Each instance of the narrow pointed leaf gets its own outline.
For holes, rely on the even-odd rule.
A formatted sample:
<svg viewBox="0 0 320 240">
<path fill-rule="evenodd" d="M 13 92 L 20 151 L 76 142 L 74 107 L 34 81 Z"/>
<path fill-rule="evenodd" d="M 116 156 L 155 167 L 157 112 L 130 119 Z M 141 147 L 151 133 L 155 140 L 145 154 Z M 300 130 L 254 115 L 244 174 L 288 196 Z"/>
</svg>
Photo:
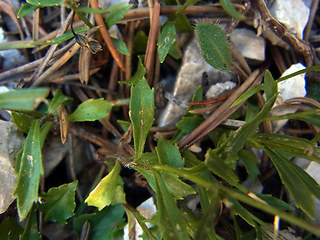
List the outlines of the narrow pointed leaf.
<svg viewBox="0 0 320 240">
<path fill-rule="evenodd" d="M 54 96 L 50 103 L 48 112 L 52 114 L 58 115 L 58 108 L 60 104 L 65 104 L 72 101 L 72 98 L 64 95 L 60 89 L 57 89 L 55 93 L 54 92 Z"/>
<path fill-rule="evenodd" d="M 58 222 L 65 225 L 67 219 L 74 215 L 74 210 L 76 205 L 75 200 L 75 192 L 77 185 L 77 181 L 71 183 L 62 185 L 57 187 L 50 188 L 48 192 L 41 195 L 41 204 L 39 204 L 39 208 L 44 214 L 44 220 L 47 221 L 49 220 L 54 222 Z"/>
<path fill-rule="evenodd" d="M 161 34 L 159 40 L 157 44 L 158 46 L 158 53 L 160 62 L 163 63 L 173 44 L 175 42 L 176 32 L 174 24 L 170 22 L 167 22 L 164 26 L 161 32 Z"/>
<path fill-rule="evenodd" d="M 158 223 L 162 237 L 167 240 L 180 240 L 178 239 L 185 240 L 190 239 L 187 228 L 187 224 L 182 214 L 178 208 L 176 203 L 172 196 L 169 192 L 164 181 L 160 175 L 156 173 L 156 190 L 157 206 L 159 217 L 159 221 Z"/>
<path fill-rule="evenodd" d="M 241 20 L 245 19 L 245 16 L 239 13 L 233 6 L 230 1 L 231 0 L 220 0 L 220 3 L 222 7 L 229 15 L 233 17 Z"/>
<path fill-rule="evenodd" d="M 265 73 L 264 78 L 264 87 L 267 98 L 268 101 L 272 96 L 278 92 L 278 88 L 277 83 L 273 78 L 270 72 L 270 71 L 267 70 Z"/>
<path fill-rule="evenodd" d="M 106 18 L 105 21 L 108 28 L 112 27 L 115 24 L 124 17 L 124 16 L 132 6 L 132 5 L 124 3 L 120 3 L 115 5 L 110 8 L 109 7 L 110 13 Z"/>
<path fill-rule="evenodd" d="M 32 5 L 27 3 L 23 3 L 25 4 L 22 4 L 18 12 L 17 17 L 18 18 L 22 17 L 28 14 L 35 12 L 38 8 L 38 6 Z"/>
<path fill-rule="evenodd" d="M 156 150 L 158 157 L 159 160 L 161 164 L 168 165 L 175 167 L 181 167 L 184 165 L 184 161 L 181 157 L 180 153 L 177 146 L 175 146 L 172 144 L 167 140 L 163 138 L 160 138 L 157 145 Z"/>
<path fill-rule="evenodd" d="M 196 29 L 201 48 L 202 54 L 207 62 L 214 67 L 222 71 L 231 71 L 231 56 L 227 40 L 225 35 L 222 29 L 218 25 L 209 23 L 200 23 L 196 25 Z"/>
<path fill-rule="evenodd" d="M 79 105 L 79 107 L 70 115 L 69 116 L 69 122 L 88 121 L 93 121 L 101 119 L 107 116 L 113 105 L 112 103 L 101 98 L 99 99 L 90 99 L 86 101 Z"/>
<path fill-rule="evenodd" d="M 36 210 L 37 209 L 33 208 L 27 220 L 25 228 L 23 233 L 20 237 L 19 240 L 40 240 L 41 238 L 40 234 L 38 231 L 38 224 Z"/>
<path fill-rule="evenodd" d="M 27 3 L 38 6 L 43 7 L 54 6 L 58 6 L 62 4 L 63 2 L 63 0 L 27 0 Z"/>
<path fill-rule="evenodd" d="M 116 192 L 117 184 L 119 177 L 121 166 L 119 162 L 117 162 L 112 170 L 107 176 L 103 178 L 95 188 L 89 195 L 87 199 L 85 201 L 88 205 L 97 207 L 100 210 L 109 205 L 110 205 Z"/>
<path fill-rule="evenodd" d="M 280 176 L 282 182 L 286 187 L 289 192 L 293 198 L 296 206 L 301 208 L 310 218 L 315 219 L 315 213 L 314 196 L 320 197 L 320 186 L 302 169 L 293 163 L 286 159 L 278 153 L 266 147 L 262 148 L 269 156 L 276 168 Z"/>
<path fill-rule="evenodd" d="M 140 158 L 143 152 L 146 139 L 150 129 L 152 126 L 154 119 L 154 90 L 150 88 L 145 78 L 142 78 L 137 85 L 131 88 L 130 109 L 129 114 L 131 121 L 133 125 L 133 135 L 135 151 L 135 157 L 136 159 Z"/>
<path fill-rule="evenodd" d="M 2 93 L 0 95 L 0 109 L 12 110 L 21 111 L 31 111 L 35 109 L 41 102 L 45 100 L 45 99 L 49 93 L 49 88 L 31 88 L 29 89 L 13 90 L 8 92 Z"/>
<path fill-rule="evenodd" d="M 38 201 L 38 190 L 39 186 L 40 178 L 43 173 L 42 159 L 40 141 L 40 120 L 34 120 L 31 126 L 23 148 L 18 176 L 17 184 L 13 195 L 17 197 L 17 205 L 19 216 L 21 221 L 26 218 L 27 215 L 31 209 L 34 202 Z"/>
<path fill-rule="evenodd" d="M 75 231 L 80 234 L 83 226 L 87 220 L 90 224 L 90 230 L 89 234 L 88 239 L 100 240 L 113 239 L 119 239 L 114 236 L 115 232 L 119 231 L 123 227 L 124 219 L 124 210 L 121 204 L 113 205 L 107 207 L 96 213 L 88 214 L 84 214 L 79 216 L 74 219 L 73 224 Z"/>
</svg>

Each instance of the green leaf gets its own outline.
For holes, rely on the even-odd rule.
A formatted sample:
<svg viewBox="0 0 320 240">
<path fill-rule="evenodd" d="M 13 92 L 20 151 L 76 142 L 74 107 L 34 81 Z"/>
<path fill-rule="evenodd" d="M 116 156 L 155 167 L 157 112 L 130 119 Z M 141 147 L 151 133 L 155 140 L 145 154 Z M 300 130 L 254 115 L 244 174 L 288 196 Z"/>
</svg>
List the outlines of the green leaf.
<svg viewBox="0 0 320 240">
<path fill-rule="evenodd" d="M 178 208 L 176 203 L 172 196 L 169 192 L 163 179 L 157 172 L 155 175 L 156 179 L 156 194 L 158 214 L 159 215 L 158 224 L 162 237 L 167 240 L 180 240 L 178 239 L 185 240 L 190 239 L 187 228 L 187 224 L 182 214 Z"/>
<path fill-rule="evenodd" d="M 121 168 L 121 163 L 117 162 L 112 170 L 107 176 L 103 178 L 95 188 L 89 195 L 85 201 L 88 205 L 97 207 L 100 210 L 104 208 L 105 207 L 110 205 L 113 199 L 116 192 L 117 183 L 118 181 Z"/>
<path fill-rule="evenodd" d="M 209 149 L 206 155 L 206 157 L 205 162 L 209 170 L 215 174 L 216 175 L 227 181 L 231 185 L 239 187 L 241 189 L 239 182 L 239 180 L 233 169 L 229 166 L 217 155 L 216 150 Z"/>
<path fill-rule="evenodd" d="M 170 22 L 167 22 L 164 26 L 161 33 L 158 43 L 157 42 L 158 48 L 158 53 L 160 62 L 163 63 L 165 59 L 167 54 L 168 54 L 170 49 L 175 41 L 176 36 L 176 32 L 174 24 Z"/>
<path fill-rule="evenodd" d="M 222 29 L 218 25 L 209 23 L 200 23 L 196 25 L 196 29 L 201 48 L 202 54 L 206 61 L 215 68 L 216 68 L 222 71 L 231 71 L 231 55 L 226 37 Z"/>
<path fill-rule="evenodd" d="M 135 159 L 140 158 L 144 150 L 144 145 L 149 131 L 152 126 L 154 119 L 154 90 L 150 88 L 144 76 L 138 83 L 137 85 L 131 88 L 130 109 L 129 114 L 131 121 L 133 125 L 133 135 L 135 151 Z"/>
<path fill-rule="evenodd" d="M 320 65 L 315 65 L 317 66 L 313 66 L 302 70 L 300 70 L 296 72 L 282 77 L 278 79 L 277 80 L 278 84 L 280 82 L 288 79 L 298 75 L 312 71 L 320 71 Z"/>
<path fill-rule="evenodd" d="M 65 104 L 72 101 L 72 98 L 64 95 L 60 89 L 57 89 L 51 102 L 50 103 L 48 113 L 55 114 L 53 115 L 58 115 L 58 108 L 60 104 Z"/>
<path fill-rule="evenodd" d="M 144 31 L 140 30 L 135 35 L 133 39 L 133 44 L 132 53 L 135 54 L 141 54 L 145 53 L 148 40 L 148 38 Z"/>
<path fill-rule="evenodd" d="M 255 134 L 257 128 L 263 120 L 269 113 L 274 104 L 275 100 L 276 100 L 277 94 L 276 94 L 271 98 L 269 99 L 261 110 L 252 121 L 245 124 L 239 128 L 236 132 L 235 136 L 231 135 L 228 142 L 226 149 L 229 153 L 229 155 L 234 155 L 238 153 L 243 147 L 246 143 L 247 139 Z"/>
<path fill-rule="evenodd" d="M 184 196 L 188 195 L 195 194 L 195 190 L 192 187 L 181 180 L 179 178 L 177 175 L 166 172 L 161 172 L 161 176 L 165 179 L 166 179 L 165 183 L 167 187 L 168 190 L 173 197 L 173 198 L 177 200 L 179 199 L 183 199 Z M 135 166 L 133 168 L 143 175 L 147 180 L 148 183 L 153 190 L 157 189 L 156 188 L 156 182 L 154 173 L 149 170 L 143 169 L 145 168 Z"/>
<path fill-rule="evenodd" d="M 108 28 L 109 28 L 115 24 L 124 17 L 124 16 L 132 6 L 128 4 L 123 2 L 115 5 L 109 8 L 110 12 L 106 18 L 105 21 Z"/>
<path fill-rule="evenodd" d="M 101 119 L 105 117 L 107 117 L 108 113 L 111 109 L 113 105 L 112 103 L 107 101 L 102 98 L 98 99 L 90 99 L 86 101 L 79 105 L 77 109 L 71 114 L 69 116 L 69 122 L 88 121 L 93 121 Z"/>
<path fill-rule="evenodd" d="M 23 232 L 23 229 L 18 222 L 16 218 L 10 216 L 6 216 L 0 224 L 0 239 L 7 240 L 12 240 L 19 239 L 19 234 L 20 236 Z"/>
<path fill-rule="evenodd" d="M 296 206 L 301 208 L 310 218 L 315 219 L 315 215 L 314 196 L 320 199 L 320 187 L 315 180 L 302 169 L 293 163 L 286 159 L 279 153 L 267 147 L 261 148 L 268 154 L 279 174 L 282 182 L 292 196 L 294 200 Z"/>
<path fill-rule="evenodd" d="M 197 116 L 184 116 L 180 121 L 176 123 L 177 128 L 183 132 L 184 134 L 188 134 L 190 133 L 196 128 L 203 122 L 203 118 L 199 117 L 201 116 L 195 115 Z"/>
<path fill-rule="evenodd" d="M 63 0 L 27 0 L 27 3 L 41 7 L 58 6 L 60 6 L 63 2 Z"/>
<path fill-rule="evenodd" d="M 120 120 L 117 120 L 117 123 L 120 125 L 124 132 L 126 132 L 130 126 L 131 123 L 127 121 L 122 120 L 118 119 Z"/>
<path fill-rule="evenodd" d="M 32 42 L 28 44 L 30 45 L 51 45 L 61 43 L 66 41 L 74 37 L 72 31 L 68 31 L 60 36 L 48 41 L 44 42 Z M 74 33 L 79 34 L 85 32 L 89 30 L 89 27 L 87 26 L 83 26 L 85 27 L 81 27 L 73 30 L 76 32 Z"/>
<path fill-rule="evenodd" d="M 244 150 L 240 150 L 238 154 L 239 159 L 242 160 L 248 173 L 251 180 L 253 181 L 257 181 L 258 177 L 258 176 L 260 173 L 258 166 L 259 162 L 259 161 L 255 155 L 251 152 L 243 149 Z"/>
<path fill-rule="evenodd" d="M 291 155 L 301 157 L 313 161 L 320 162 L 320 149 L 312 142 L 308 140 L 301 138 L 291 136 L 287 135 L 277 134 L 261 133 L 253 136 L 250 140 L 254 142 L 267 147 L 271 149 L 276 149 L 285 151 L 293 154 Z"/>
<path fill-rule="evenodd" d="M 82 229 L 83 224 L 87 221 L 90 223 L 90 230 L 88 239 L 99 240 L 112 239 L 116 239 L 114 235 L 122 225 L 124 221 L 124 210 L 121 204 L 116 204 L 118 205 L 114 205 L 106 207 L 100 211 L 94 214 L 87 214 L 81 215 L 74 219 L 73 225 L 75 230 L 80 234 Z"/>
<path fill-rule="evenodd" d="M 34 202 L 38 201 L 38 190 L 39 186 L 40 178 L 43 174 L 42 157 L 41 153 L 40 138 L 40 120 L 34 120 L 31 126 L 28 134 L 24 144 L 18 176 L 17 184 L 13 193 L 17 198 L 17 205 L 19 216 L 21 221 L 24 220 L 31 209 Z"/>
<path fill-rule="evenodd" d="M 157 148 L 156 146 L 156 151 L 158 156 L 159 162 L 162 164 L 171 166 L 176 167 L 183 167 L 184 163 L 184 161 L 181 157 L 178 147 L 172 144 L 167 140 L 161 137 L 158 141 Z"/>
<path fill-rule="evenodd" d="M 58 223 L 65 224 L 66 220 L 74 215 L 74 210 L 76 205 L 75 200 L 75 192 L 77 185 L 77 181 L 68 184 L 64 184 L 58 187 L 54 187 L 49 189 L 48 193 L 41 193 L 41 204 L 39 204 L 39 208 L 44 214 L 44 220 L 47 221 L 60 222 Z"/>
<path fill-rule="evenodd" d="M 193 5 L 199 1 L 200 0 L 188 0 L 176 11 L 175 15 L 179 15 L 180 14 L 188 7 L 192 5 Z"/>
<path fill-rule="evenodd" d="M 278 92 L 278 88 L 277 83 L 273 78 L 270 72 L 271 71 L 266 70 L 264 77 L 264 87 L 267 99 L 268 100 L 275 94 Z"/>
<path fill-rule="evenodd" d="M 31 111 L 35 109 L 41 102 L 45 100 L 45 99 L 49 93 L 49 88 L 30 88 L 28 89 L 14 90 L 0 94 L 0 109 L 12 110 L 17 111 Z"/>
<path fill-rule="evenodd" d="M 139 58 L 137 70 L 135 74 L 128 80 L 123 81 L 119 81 L 119 83 L 120 85 L 125 84 L 132 86 L 138 84 L 139 81 L 144 78 L 146 71 L 146 70 L 143 64 L 143 57 L 139 55 L 138 60 Z"/>
<path fill-rule="evenodd" d="M 238 12 L 233 6 L 230 1 L 231 0 L 220 0 L 220 3 L 222 7 L 228 14 L 234 18 L 236 18 L 242 20 L 246 18 L 246 17 Z"/>
<path fill-rule="evenodd" d="M 17 15 L 17 18 L 19 18 L 31 13 L 35 12 L 35 11 L 40 7 L 36 6 L 26 3 L 24 3 L 20 8 Z"/>
<path fill-rule="evenodd" d="M 219 195 L 213 194 L 211 191 L 211 195 L 209 198 L 210 202 L 207 207 L 205 211 L 203 209 L 203 216 L 197 229 L 197 231 L 196 235 L 194 239 L 217 239 L 217 236 L 215 232 L 215 228 L 211 225 L 216 219 L 218 214 L 220 197 Z M 202 188 L 202 194 L 204 194 L 204 192 L 208 192 L 209 191 L 204 191 L 203 192 L 204 188 Z M 199 188 L 199 192 L 200 194 L 200 190 Z"/>
<path fill-rule="evenodd" d="M 269 194 L 263 194 L 255 193 L 255 195 L 264 201 L 268 203 L 268 204 L 277 208 L 284 211 L 294 211 L 294 207 L 283 201 L 277 198 L 276 198 Z"/>
<path fill-rule="evenodd" d="M 11 114 L 12 120 L 13 122 L 19 130 L 25 133 L 28 133 L 29 130 L 33 119 L 30 115 L 24 114 L 26 113 L 14 112 L 12 110 Z"/>
<path fill-rule="evenodd" d="M 238 98 L 236 99 L 238 100 L 234 101 L 230 108 L 234 107 L 246 100 L 248 99 L 256 93 L 262 90 L 264 90 L 264 85 L 262 84 L 258 84 L 260 85 L 256 85 L 251 87 Z"/>
<path fill-rule="evenodd" d="M 31 212 L 27 220 L 27 221 L 24 232 L 23 233 L 19 240 L 40 240 L 41 238 L 40 234 L 38 231 L 38 224 L 36 212 L 35 206 Z"/>
<path fill-rule="evenodd" d="M 126 44 L 122 41 L 118 39 L 114 38 L 111 38 L 112 41 L 115 46 L 116 49 L 121 53 L 127 56 L 131 55 L 130 54 L 129 50 L 127 49 Z"/>
</svg>

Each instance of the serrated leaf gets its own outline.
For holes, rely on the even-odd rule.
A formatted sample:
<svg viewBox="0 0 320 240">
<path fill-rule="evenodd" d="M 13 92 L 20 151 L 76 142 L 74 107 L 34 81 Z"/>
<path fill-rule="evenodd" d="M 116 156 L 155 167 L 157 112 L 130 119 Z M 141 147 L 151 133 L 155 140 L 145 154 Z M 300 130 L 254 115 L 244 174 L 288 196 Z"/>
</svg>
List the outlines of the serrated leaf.
<svg viewBox="0 0 320 240">
<path fill-rule="evenodd" d="M 117 183 L 118 181 L 121 168 L 121 163 L 117 162 L 112 170 L 107 176 L 103 178 L 95 188 L 89 195 L 85 201 L 88 205 L 97 207 L 100 210 L 109 205 L 110 205 L 113 199 L 116 192 Z"/>
<path fill-rule="evenodd" d="M 196 25 L 196 29 L 199 41 L 201 48 L 202 54 L 206 61 L 212 66 L 222 71 L 231 71 L 231 55 L 226 37 L 222 29 L 218 25 L 209 23 L 200 23 Z"/>
<path fill-rule="evenodd" d="M 65 104 L 72 101 L 72 98 L 64 95 L 60 89 L 57 89 L 54 94 L 53 98 L 50 103 L 48 113 L 55 114 L 53 115 L 58 115 L 58 108 L 60 104 Z"/>
<path fill-rule="evenodd" d="M 31 212 L 27 220 L 27 222 L 23 233 L 19 239 L 20 240 L 40 240 L 41 238 L 40 234 L 38 231 L 38 224 L 36 212 L 35 206 Z"/>
<path fill-rule="evenodd" d="M 110 12 L 106 18 L 105 21 L 108 28 L 109 28 L 115 24 L 124 17 L 124 16 L 132 6 L 126 3 L 119 3 L 109 8 Z"/>
<path fill-rule="evenodd" d="M 83 224 L 88 220 L 90 224 L 90 230 L 89 234 L 88 239 L 98 240 L 113 239 L 117 239 L 114 237 L 114 233 L 119 230 L 124 221 L 124 210 L 121 204 L 116 204 L 118 205 L 113 205 L 106 207 L 100 211 L 94 214 L 84 214 L 79 216 L 75 218 L 73 224 L 76 231 L 80 234 Z"/>
<path fill-rule="evenodd" d="M 101 119 L 107 116 L 113 105 L 112 103 L 107 101 L 102 98 L 98 99 L 90 99 L 86 101 L 79 105 L 77 109 L 71 114 L 69 116 L 69 122 L 88 121 L 93 121 Z"/>
<path fill-rule="evenodd" d="M 48 193 L 41 193 L 41 204 L 39 204 L 39 208 L 44 214 L 44 220 L 47 221 L 60 222 L 58 223 L 65 224 L 66 220 L 74 215 L 74 210 L 76 205 L 75 200 L 75 192 L 77 185 L 77 181 L 68 184 L 64 184 L 58 187 L 54 187 L 49 189 Z"/>
<path fill-rule="evenodd" d="M 167 240 L 180 240 L 178 239 L 185 240 L 190 239 L 187 228 L 187 224 L 182 214 L 178 208 L 176 203 L 172 196 L 169 192 L 163 179 L 157 172 L 155 175 L 156 181 L 156 194 L 158 214 L 159 219 L 158 224 L 162 237 Z"/>
<path fill-rule="evenodd" d="M 133 135 L 135 151 L 135 159 L 140 158 L 143 152 L 146 139 L 150 129 L 152 126 L 154 119 L 154 90 L 150 88 L 144 76 L 138 83 L 137 85 L 131 88 L 130 109 L 129 114 L 131 121 L 133 125 Z"/>
<path fill-rule="evenodd" d="M 272 161 L 278 172 L 282 182 L 285 186 L 293 198 L 296 206 L 302 209 L 310 218 L 314 219 L 315 215 L 314 196 L 320 199 L 320 187 L 315 180 L 308 175 L 305 171 L 293 163 L 286 159 L 280 154 L 264 146 L 263 149 L 269 156 Z"/>
<path fill-rule="evenodd" d="M 41 102 L 45 100 L 45 99 L 49 93 L 49 88 L 28 88 L 30 89 L 26 89 L 14 90 L 0 94 L 0 109 L 12 110 L 19 111 L 31 111 L 35 109 Z"/>
<path fill-rule="evenodd" d="M 41 7 L 58 6 L 60 6 L 63 2 L 63 0 L 27 0 L 27 3 Z"/>
<path fill-rule="evenodd" d="M 120 40 L 115 38 L 111 38 L 112 41 L 114 45 L 117 50 L 118 51 L 123 54 L 127 56 L 131 55 L 130 54 L 130 53 L 126 45 L 123 41 Z"/>
<path fill-rule="evenodd" d="M 162 164 L 171 166 L 176 167 L 181 167 L 184 165 L 184 161 L 181 157 L 178 147 L 172 144 L 167 140 L 161 137 L 158 141 L 158 143 L 156 149 L 157 155 L 160 163 Z"/>
<path fill-rule="evenodd" d="M 242 20 L 246 18 L 246 17 L 238 12 L 233 6 L 230 1 L 231 0 L 220 0 L 220 3 L 223 9 L 231 16 L 238 19 Z"/>
<path fill-rule="evenodd" d="M 17 184 L 13 193 L 17 198 L 17 205 L 20 221 L 24 220 L 28 214 L 32 207 L 33 203 L 38 200 L 38 190 L 39 186 L 40 178 L 43 173 L 42 158 L 40 142 L 40 120 L 34 120 L 31 126 L 24 144 L 18 176 Z"/>
<path fill-rule="evenodd" d="M 18 12 L 17 17 L 18 18 L 22 17 L 28 14 L 35 12 L 39 7 L 34 5 L 32 5 L 28 3 L 23 3 L 25 4 L 22 4 Z"/>
<path fill-rule="evenodd" d="M 29 130 L 33 119 L 31 116 L 24 113 L 12 111 L 11 113 L 11 117 L 13 122 L 19 130 L 25 133 L 28 133 Z"/>
<path fill-rule="evenodd" d="M 158 48 L 158 53 L 160 62 L 163 63 L 170 49 L 175 41 L 176 33 L 175 27 L 173 23 L 169 22 L 167 22 L 164 26 L 161 32 L 161 34 L 158 43 L 157 42 Z"/>
<path fill-rule="evenodd" d="M 270 72 L 271 71 L 266 70 L 264 77 L 264 88 L 266 95 L 268 101 L 272 96 L 278 92 L 278 87 L 277 83 L 273 78 Z"/>
</svg>

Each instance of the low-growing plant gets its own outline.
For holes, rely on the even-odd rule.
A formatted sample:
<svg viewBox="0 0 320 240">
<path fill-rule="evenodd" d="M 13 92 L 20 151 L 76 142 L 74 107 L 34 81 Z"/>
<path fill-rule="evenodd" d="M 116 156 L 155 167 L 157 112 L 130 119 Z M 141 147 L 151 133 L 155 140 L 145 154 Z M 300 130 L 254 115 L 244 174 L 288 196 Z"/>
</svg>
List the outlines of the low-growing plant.
<svg viewBox="0 0 320 240">
<path fill-rule="evenodd" d="M 71 113 L 67 113 L 66 108 L 73 100 L 57 89 L 49 96 L 50 88 L 34 88 L 15 90 L 0 94 L 0 108 L 10 110 L 13 121 L 19 130 L 27 134 L 23 149 L 18 154 L 16 160 L 16 171 L 18 179 L 14 194 L 16 198 L 19 221 L 25 221 L 24 229 L 12 218 L 5 219 L 0 225 L 0 237 L 6 239 L 37 239 L 41 239 L 37 214 L 41 213 L 43 222 L 56 222 L 71 228 L 80 234 L 83 227 L 90 223 L 89 239 L 110 239 L 121 238 L 124 223 L 128 223 L 130 230 L 133 218 L 137 220 L 144 232 L 142 237 L 150 239 L 222 239 L 218 223 L 224 225 L 236 239 L 251 238 L 273 238 L 268 234 L 273 231 L 273 226 L 256 214 L 257 210 L 283 220 L 287 226 L 294 226 L 320 236 L 320 227 L 312 224 L 308 219 L 315 219 L 315 198 L 320 199 L 320 189 L 318 183 L 301 168 L 290 160 L 295 157 L 303 158 L 320 163 L 320 151 L 317 145 L 320 136 L 319 132 L 312 140 L 275 133 L 264 132 L 260 125 L 267 121 L 276 121 L 282 119 L 295 119 L 319 126 L 319 108 L 280 116 L 269 115 L 278 96 L 278 82 L 283 81 L 302 73 L 320 70 L 318 65 L 276 80 L 272 76 L 269 71 L 265 71 L 262 83 L 250 84 L 243 88 L 236 99 L 228 98 L 229 104 L 220 115 L 226 114 L 230 116 L 235 110 L 241 108 L 246 111 L 247 120 L 241 127 L 229 128 L 217 124 L 213 126 L 208 120 L 191 111 L 198 107 L 190 106 L 178 124 L 175 134 L 171 139 L 158 138 L 154 152 L 148 151 L 146 145 L 147 138 L 152 136 L 150 130 L 154 123 L 154 92 L 145 77 L 146 72 L 141 56 L 136 73 L 130 80 L 119 83 L 129 85 L 131 89 L 129 108 L 130 123 L 122 122 L 128 127 L 123 138 L 130 136 L 130 124 L 132 128 L 134 152 L 131 156 L 121 155 L 122 149 L 131 148 L 130 141 L 118 141 L 119 148 L 117 154 L 104 160 L 111 171 L 96 185 L 83 202 L 76 202 L 75 197 L 77 181 L 54 187 L 45 192 L 39 193 L 40 180 L 44 173 L 41 153 L 47 135 L 54 125 L 59 125 L 62 143 L 66 141 L 69 123 L 77 122 L 94 121 L 107 117 L 116 103 L 102 99 L 90 99 L 82 103 Z M 268 155 L 280 177 L 281 181 L 293 203 L 289 204 L 285 201 L 267 194 L 255 193 L 248 190 L 238 177 L 237 168 L 240 162 L 244 164 L 246 171 L 252 181 L 258 181 L 259 169 L 259 160 L 255 154 L 257 151 Z M 203 55 L 207 62 L 216 68 L 225 71 L 231 71 L 232 67 L 230 53 L 227 40 L 222 29 L 217 25 L 209 23 L 197 23 L 196 29 Z M 133 169 L 145 177 L 147 183 L 153 191 L 157 209 L 157 213 L 150 219 L 146 219 L 126 202 L 124 187 L 120 175 L 122 167 Z M 175 41 L 176 35 L 176 27 L 174 19 L 169 19 L 162 29 L 158 44 L 159 61 L 163 62 L 168 54 L 178 57 Z M 60 5 L 62 1 L 29 1 L 20 8 L 19 17 L 43 7 Z M 188 148 L 204 136 L 209 138 L 210 146 L 203 155 L 203 160 Z M 196 216 L 186 205 L 184 200 L 191 195 L 198 196 L 201 210 L 200 216 Z M 259 109 L 251 108 L 253 97 L 257 93 L 266 95 L 266 103 Z M 112 10 L 96 10 L 88 8 L 75 8 L 72 4 L 73 11 L 88 13 L 101 14 Z M 200 85 L 194 93 L 193 101 L 202 101 L 202 91 Z M 71 33 L 67 33 L 63 38 L 52 40 L 50 44 L 59 43 L 72 37 Z M 221 219 L 221 211 L 229 211 L 231 222 Z M 242 230 L 239 224 L 243 221 L 247 223 L 248 230 Z M 244 17 L 231 8 L 230 13 L 239 18 Z M 206 134 L 197 131 L 203 123 L 206 128 Z M 230 1 L 221 1 L 224 8 L 228 8 Z M 296 209 L 300 209 L 301 213 L 297 216 Z M 152 223 L 152 228 L 147 227 L 147 223 Z M 176 17 L 181 16 L 178 10 Z M 186 1 L 190 5 L 195 2 Z"/>
</svg>

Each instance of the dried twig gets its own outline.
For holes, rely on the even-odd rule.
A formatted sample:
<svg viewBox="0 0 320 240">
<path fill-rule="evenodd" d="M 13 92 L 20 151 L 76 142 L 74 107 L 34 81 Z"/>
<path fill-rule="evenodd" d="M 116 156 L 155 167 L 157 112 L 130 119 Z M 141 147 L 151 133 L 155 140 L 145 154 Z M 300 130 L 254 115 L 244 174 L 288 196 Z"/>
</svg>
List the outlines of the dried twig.
<svg viewBox="0 0 320 240">
<path fill-rule="evenodd" d="M 237 89 L 234 92 L 218 109 L 214 112 L 202 123 L 190 134 L 180 141 L 178 145 L 181 151 L 185 150 L 205 136 L 222 122 L 229 116 L 237 109 L 242 105 L 240 104 L 231 108 L 230 107 L 234 101 L 254 83 L 257 79 L 260 74 L 260 70 L 255 70 L 243 84 Z"/>
<path fill-rule="evenodd" d="M 115 60 L 122 71 L 125 71 L 125 67 L 118 52 L 115 47 L 110 37 L 104 22 L 102 16 L 97 14 L 96 16 L 95 14 L 95 19 L 97 23 L 97 24 L 102 26 L 100 30 L 102 36 L 110 52 L 114 59 Z M 97 0 L 90 0 L 91 7 L 97 9 L 99 8 Z"/>
</svg>

